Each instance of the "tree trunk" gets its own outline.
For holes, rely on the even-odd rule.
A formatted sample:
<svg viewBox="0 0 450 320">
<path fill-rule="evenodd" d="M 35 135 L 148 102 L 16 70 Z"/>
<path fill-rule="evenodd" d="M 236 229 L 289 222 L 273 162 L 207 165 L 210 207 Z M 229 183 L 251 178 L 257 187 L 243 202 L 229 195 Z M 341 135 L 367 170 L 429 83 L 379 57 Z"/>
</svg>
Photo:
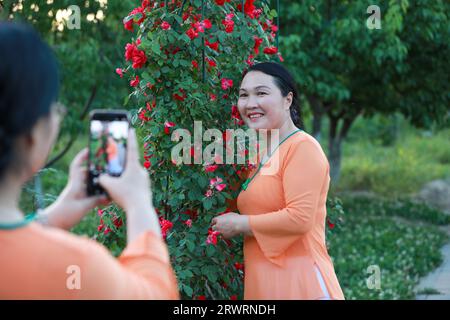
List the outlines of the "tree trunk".
<svg viewBox="0 0 450 320">
<path fill-rule="evenodd" d="M 336 185 L 340 177 L 341 163 L 341 152 L 342 140 L 337 130 L 339 118 L 330 116 L 329 144 L 329 156 L 328 154 L 330 165 L 330 175 L 331 181 Z"/>
<path fill-rule="evenodd" d="M 341 139 L 337 137 L 333 138 L 332 139 L 330 135 L 329 147 L 329 151 L 330 173 L 330 177 L 333 184 L 337 184 L 339 180 L 341 171 L 341 159 L 342 141 Z"/>
<path fill-rule="evenodd" d="M 334 115 L 330 112 L 328 113 L 330 120 L 329 143 L 329 156 L 328 154 L 330 165 L 330 177 L 333 184 L 337 184 L 339 180 L 341 172 L 342 146 L 342 144 L 346 137 L 354 121 L 360 113 L 359 110 L 349 115 L 342 112 L 338 115 Z M 342 124 L 340 129 L 338 131 L 338 125 L 340 120 L 342 120 Z"/>
<path fill-rule="evenodd" d="M 316 140 L 320 142 L 321 138 L 322 122 L 324 111 L 324 107 L 323 109 L 322 103 L 317 97 L 313 96 L 309 96 L 307 97 L 313 113 L 312 126 L 312 135 Z"/>
</svg>

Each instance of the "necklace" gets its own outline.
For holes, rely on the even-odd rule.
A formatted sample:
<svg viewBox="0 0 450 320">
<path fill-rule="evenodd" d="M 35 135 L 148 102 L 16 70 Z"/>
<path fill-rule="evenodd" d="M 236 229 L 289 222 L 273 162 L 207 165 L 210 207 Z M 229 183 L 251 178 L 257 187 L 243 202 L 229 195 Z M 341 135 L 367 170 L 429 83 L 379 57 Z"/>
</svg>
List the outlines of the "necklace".
<svg viewBox="0 0 450 320">
<path fill-rule="evenodd" d="M 267 161 L 263 163 L 262 159 L 261 161 L 256 172 L 255 173 L 251 178 L 246 179 L 246 180 L 242 185 L 242 187 L 241 187 L 243 191 L 247 190 L 248 186 L 250 183 L 256 176 L 259 172 L 262 167 L 263 166 L 268 162 L 270 158 L 277 149 L 290 137 L 296 133 L 302 131 L 301 129 L 297 129 L 286 137 L 286 138 L 281 141 L 271 154 L 267 159 Z"/>
<path fill-rule="evenodd" d="M 27 225 L 31 222 L 34 221 L 37 215 L 34 213 L 27 215 L 22 221 L 11 223 L 0 223 L 0 230 L 11 230 L 26 226 Z"/>
</svg>

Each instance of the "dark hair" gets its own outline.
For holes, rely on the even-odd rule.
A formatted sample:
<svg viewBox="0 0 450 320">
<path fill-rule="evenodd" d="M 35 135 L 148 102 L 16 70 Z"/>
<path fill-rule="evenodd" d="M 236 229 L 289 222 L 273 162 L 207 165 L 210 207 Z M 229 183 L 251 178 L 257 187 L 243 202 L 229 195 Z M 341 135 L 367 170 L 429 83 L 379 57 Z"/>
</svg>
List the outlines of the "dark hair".
<svg viewBox="0 0 450 320">
<path fill-rule="evenodd" d="M 59 77 L 56 59 L 49 46 L 44 43 L 36 31 L 31 27 L 27 25 L 8 22 L 0 22 L 0 145 L 0 179 L 15 160 L 15 142 L 18 137 L 30 132 L 39 119 L 49 115 L 52 102 L 56 101 L 59 89 Z"/>
<path fill-rule="evenodd" d="M 276 85 L 280 90 L 283 96 L 286 97 L 291 91 L 293 95 L 293 100 L 290 109 L 291 118 L 296 126 L 303 129 L 303 125 L 301 117 L 301 111 L 299 101 L 299 96 L 295 80 L 286 68 L 280 64 L 273 62 L 263 62 L 252 65 L 244 74 L 244 77 L 248 72 L 255 71 L 259 71 L 268 75 L 272 76 Z"/>
</svg>

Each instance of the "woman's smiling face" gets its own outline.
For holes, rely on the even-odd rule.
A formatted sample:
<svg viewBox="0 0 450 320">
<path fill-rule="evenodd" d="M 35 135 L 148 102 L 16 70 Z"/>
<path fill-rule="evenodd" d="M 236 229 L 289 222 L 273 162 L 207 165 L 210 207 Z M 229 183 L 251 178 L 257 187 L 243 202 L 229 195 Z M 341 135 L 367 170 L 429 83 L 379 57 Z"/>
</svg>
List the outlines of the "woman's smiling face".
<svg viewBox="0 0 450 320">
<path fill-rule="evenodd" d="M 262 72 L 258 71 L 249 71 L 242 81 L 239 93 L 238 105 L 238 109 L 242 118 L 250 129 L 275 129 L 280 128 L 290 117 L 290 113 L 289 109 L 292 102 L 292 93 L 290 93 L 284 98 L 281 91 L 276 85 L 273 77 Z"/>
</svg>

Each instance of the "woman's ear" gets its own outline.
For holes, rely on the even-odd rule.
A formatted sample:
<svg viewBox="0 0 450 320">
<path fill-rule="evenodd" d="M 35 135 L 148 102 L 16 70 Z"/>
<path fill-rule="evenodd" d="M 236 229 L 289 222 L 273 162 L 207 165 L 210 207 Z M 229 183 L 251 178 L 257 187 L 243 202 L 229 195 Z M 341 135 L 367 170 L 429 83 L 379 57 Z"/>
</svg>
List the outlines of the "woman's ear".
<svg viewBox="0 0 450 320">
<path fill-rule="evenodd" d="M 293 93 L 291 92 L 289 92 L 287 96 L 285 98 L 285 110 L 289 110 L 292 104 L 293 100 Z"/>
</svg>

